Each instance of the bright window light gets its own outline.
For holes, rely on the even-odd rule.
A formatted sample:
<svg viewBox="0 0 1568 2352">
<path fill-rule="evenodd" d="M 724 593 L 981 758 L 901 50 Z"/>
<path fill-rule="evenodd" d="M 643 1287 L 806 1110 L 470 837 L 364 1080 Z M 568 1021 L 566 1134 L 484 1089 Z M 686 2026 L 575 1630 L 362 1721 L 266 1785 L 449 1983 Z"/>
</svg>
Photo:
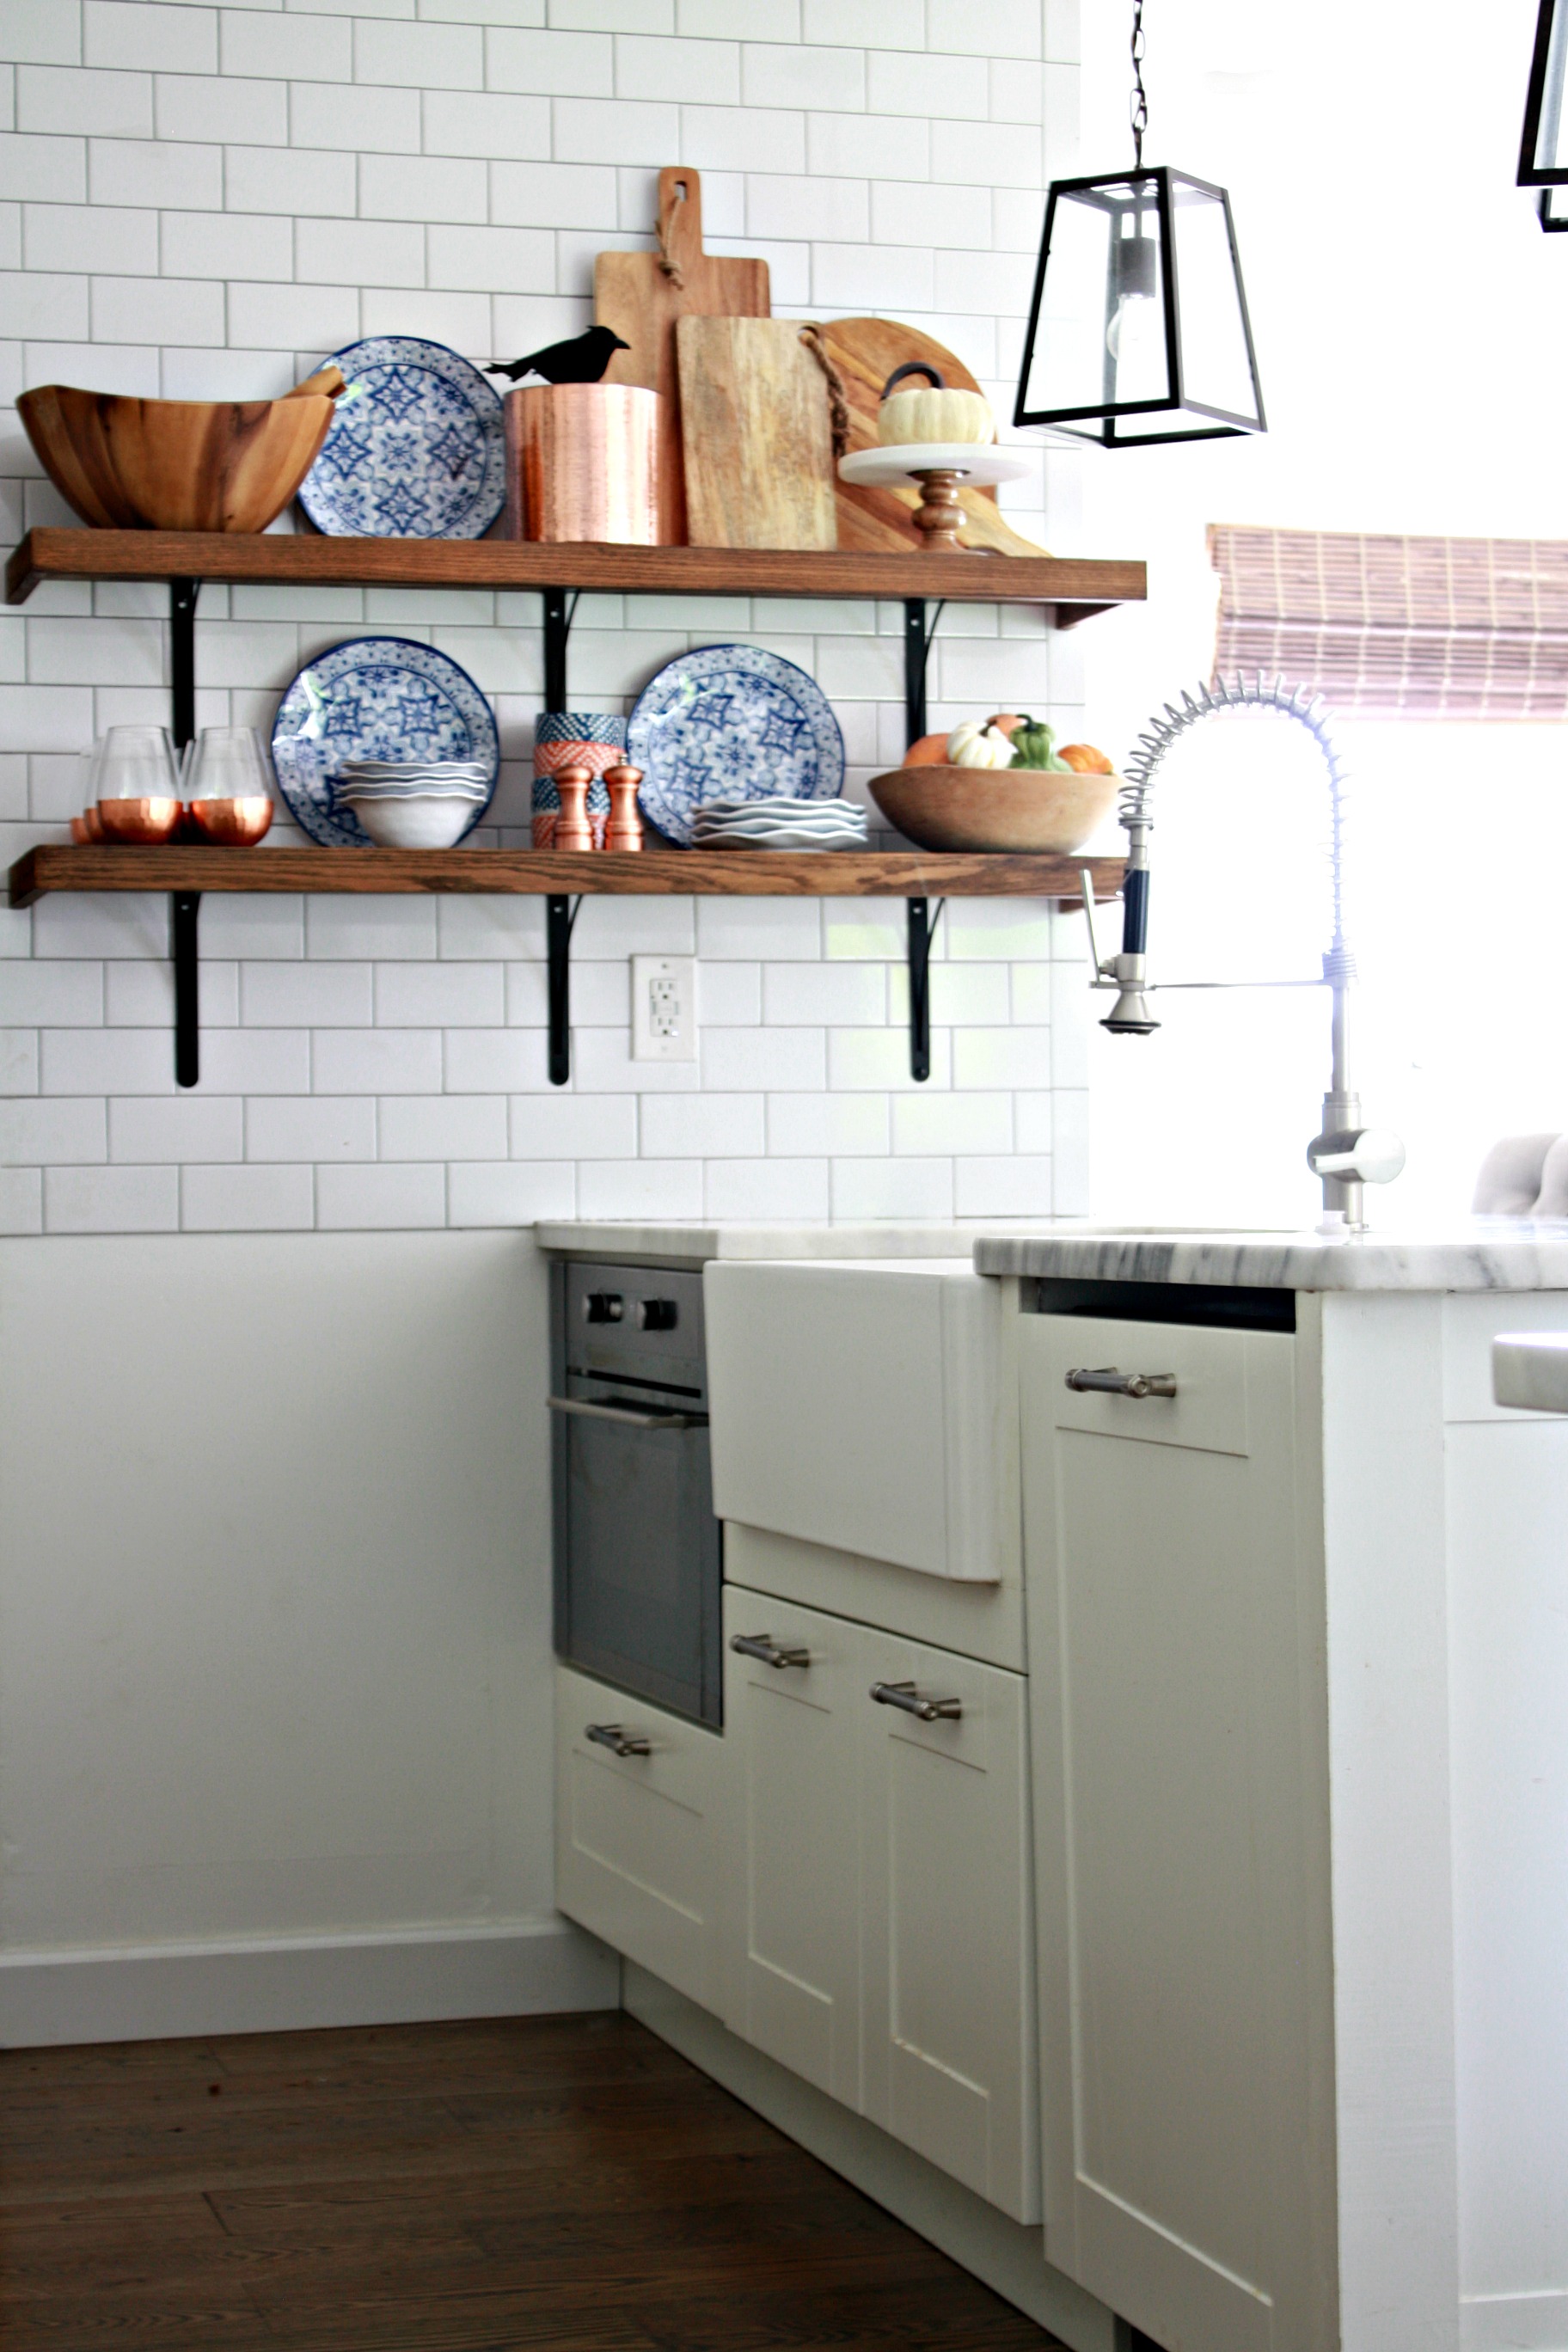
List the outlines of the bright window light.
<svg viewBox="0 0 1568 2352">
<path fill-rule="evenodd" d="M 1550 1011 L 1557 1004 L 1561 876 L 1568 851 L 1568 736 L 1560 726 L 1334 722 L 1348 772 L 1350 818 L 1346 928 L 1362 974 L 1352 1004 L 1352 1071 L 1368 1123 L 1394 1129 L 1407 1143 L 1407 1168 L 1393 1186 L 1368 1191 L 1368 1215 L 1383 1227 L 1436 1223 L 1468 1210 L 1479 1164 L 1503 1133 L 1568 1129 L 1568 1062 Z M 1148 1040 L 1108 1036 L 1097 1024 L 1110 999 L 1090 998 L 1091 1208 L 1097 1222 L 1255 1227 L 1310 1226 L 1320 1214 L 1320 1189 L 1304 1164 L 1329 1074 L 1329 993 L 1324 988 L 1161 989 L 1153 1001 L 1163 1027 Z M 1326 772 L 1311 742 L 1286 722 L 1259 716 L 1212 719 L 1170 751 L 1155 786 L 1150 951 L 1154 980 L 1298 980 L 1317 975 L 1330 935 Z"/>
</svg>

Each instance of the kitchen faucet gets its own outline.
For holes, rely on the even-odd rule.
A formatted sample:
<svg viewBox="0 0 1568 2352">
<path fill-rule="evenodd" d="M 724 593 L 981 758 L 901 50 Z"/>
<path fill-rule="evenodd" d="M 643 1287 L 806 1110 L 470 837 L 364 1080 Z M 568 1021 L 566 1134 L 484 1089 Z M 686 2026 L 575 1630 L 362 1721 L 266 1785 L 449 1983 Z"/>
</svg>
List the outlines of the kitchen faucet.
<svg viewBox="0 0 1568 2352">
<path fill-rule="evenodd" d="M 1300 723 L 1312 737 L 1327 763 L 1331 802 L 1332 941 L 1322 960 L 1322 982 L 1332 990 L 1331 1085 L 1323 1098 L 1321 1129 L 1307 1148 L 1307 1163 L 1321 1182 L 1325 1230 L 1364 1231 L 1363 1186 L 1392 1181 L 1405 1166 L 1405 1145 L 1391 1131 L 1363 1127 L 1360 1098 L 1348 1081 L 1347 1038 L 1349 995 L 1357 970 L 1342 929 L 1344 773 L 1322 699 L 1278 677 L 1270 686 L 1259 672 L 1253 682 L 1216 680 L 1183 694 L 1180 709 L 1168 704 L 1149 723 L 1128 763 L 1118 814 L 1129 838 L 1121 951 L 1102 962 L 1095 938 L 1093 886 L 1089 868 L 1081 869 L 1095 988 L 1116 991 L 1116 1003 L 1101 1025 L 1114 1035 L 1146 1035 L 1160 1025 L 1150 1006 L 1146 958 L 1152 788 L 1155 772 L 1173 741 L 1200 720 L 1218 712 L 1247 709 L 1270 710 Z M 1186 985 L 1246 986 L 1247 982 L 1198 982 Z"/>
</svg>

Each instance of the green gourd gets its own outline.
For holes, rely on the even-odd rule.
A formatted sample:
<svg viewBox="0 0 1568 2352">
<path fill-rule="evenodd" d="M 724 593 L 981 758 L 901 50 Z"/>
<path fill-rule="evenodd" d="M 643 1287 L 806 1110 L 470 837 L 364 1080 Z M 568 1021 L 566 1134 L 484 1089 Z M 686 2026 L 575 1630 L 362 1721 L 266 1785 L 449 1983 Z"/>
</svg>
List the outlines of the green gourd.
<svg viewBox="0 0 1568 2352">
<path fill-rule="evenodd" d="M 1068 764 L 1055 752 L 1055 730 L 1047 723 L 1025 715 L 1012 732 L 1013 766 L 1055 772 L 1069 772 Z"/>
</svg>

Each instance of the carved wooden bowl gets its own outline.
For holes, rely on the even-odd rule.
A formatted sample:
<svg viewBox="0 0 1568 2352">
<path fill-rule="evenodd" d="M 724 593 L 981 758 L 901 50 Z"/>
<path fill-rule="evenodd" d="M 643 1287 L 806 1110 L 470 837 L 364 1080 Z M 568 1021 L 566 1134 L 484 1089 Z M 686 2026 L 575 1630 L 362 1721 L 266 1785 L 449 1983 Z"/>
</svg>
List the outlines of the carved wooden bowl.
<svg viewBox="0 0 1568 2352">
<path fill-rule="evenodd" d="M 317 457 L 332 420 L 335 393 L 343 382 L 333 367 L 275 401 L 197 403 L 105 394 L 52 383 L 22 394 L 17 404 L 29 440 L 53 482 L 84 520 L 99 528 L 256 532 L 264 530 L 291 499 Z"/>
<path fill-rule="evenodd" d="M 984 770 L 934 763 L 900 769 L 871 779 L 869 789 L 879 806 L 893 825 L 919 846 L 936 851 L 1073 853 L 1081 847 L 1112 808 L 1121 782 L 1119 776 L 1022 769 Z"/>
</svg>

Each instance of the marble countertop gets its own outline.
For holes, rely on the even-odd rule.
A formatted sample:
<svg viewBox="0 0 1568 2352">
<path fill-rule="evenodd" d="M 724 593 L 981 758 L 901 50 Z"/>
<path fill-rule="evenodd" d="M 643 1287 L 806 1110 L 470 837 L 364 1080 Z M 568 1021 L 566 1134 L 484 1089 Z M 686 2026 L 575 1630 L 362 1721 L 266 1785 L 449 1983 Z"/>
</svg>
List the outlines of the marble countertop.
<svg viewBox="0 0 1568 2352">
<path fill-rule="evenodd" d="M 538 1247 L 550 1252 L 630 1262 L 793 1259 L 970 1259 L 978 1241 L 992 1233 L 1016 1239 L 1052 1230 L 1044 1221 L 1036 1227 L 1016 1221 L 957 1223 L 699 1223 L 587 1221 L 539 1222 L 532 1229 Z"/>
<path fill-rule="evenodd" d="M 1297 1290 L 1515 1292 L 1568 1289 L 1568 1220 L 1499 1219 L 1463 1220 L 1432 1232 L 1374 1229 L 1363 1234 L 1322 1235 L 1314 1232 L 1247 1232 L 1072 1228 L 994 1233 L 976 1241 L 973 1262 L 980 1272 L 998 1276 L 1267 1287 Z"/>
</svg>

